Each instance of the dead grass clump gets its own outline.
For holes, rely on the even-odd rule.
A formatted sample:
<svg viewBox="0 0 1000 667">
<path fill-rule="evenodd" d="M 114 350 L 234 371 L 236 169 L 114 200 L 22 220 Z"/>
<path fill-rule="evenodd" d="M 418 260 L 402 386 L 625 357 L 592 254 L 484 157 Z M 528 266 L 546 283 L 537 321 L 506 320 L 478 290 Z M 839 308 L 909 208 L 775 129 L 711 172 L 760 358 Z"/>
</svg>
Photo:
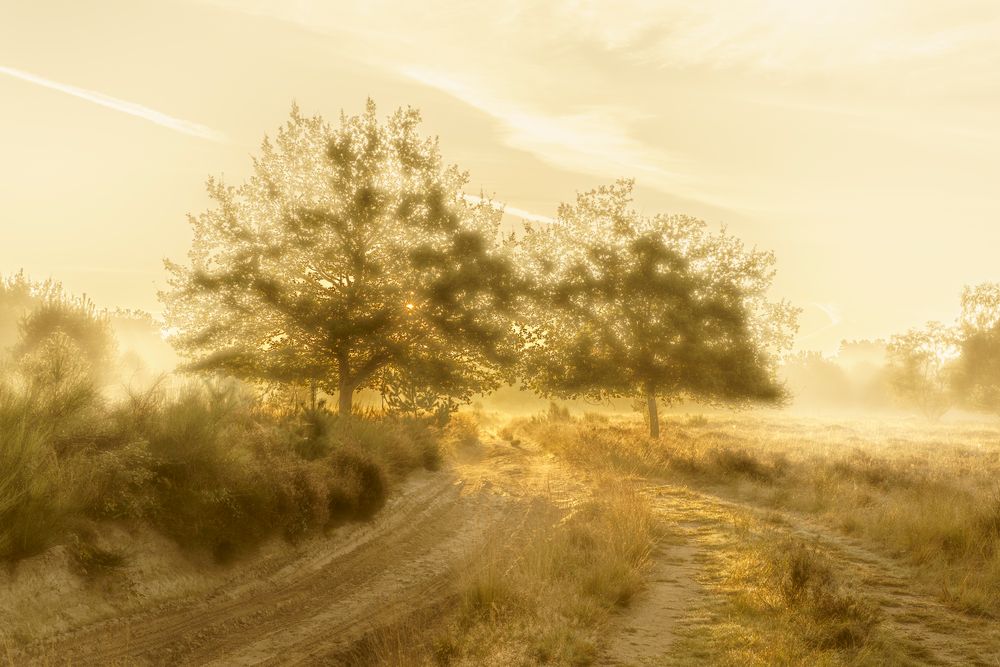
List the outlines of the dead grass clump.
<svg viewBox="0 0 1000 667">
<path fill-rule="evenodd" d="M 473 413 L 459 412 L 452 416 L 444 431 L 443 441 L 454 450 L 473 447 L 480 442 L 480 430 L 478 418 Z"/>
<path fill-rule="evenodd" d="M 549 421 L 558 423 L 563 422 L 568 422 L 572 420 L 568 407 L 552 401 L 549 404 L 546 416 Z"/>
<path fill-rule="evenodd" d="M 706 416 L 699 414 L 688 416 L 683 422 L 685 426 L 689 427 L 698 428 L 709 426 L 709 421 Z"/>
<path fill-rule="evenodd" d="M 814 622 L 808 634 L 820 649 L 859 649 L 865 644 L 871 632 L 879 623 L 877 608 L 856 595 L 843 589 L 836 580 L 833 568 L 818 550 L 801 543 L 795 542 L 781 545 L 776 561 L 775 576 L 782 597 L 790 607 L 807 612 Z"/>
<path fill-rule="evenodd" d="M 85 577 L 93 579 L 116 571 L 123 567 L 127 561 L 125 553 L 115 549 L 107 549 L 98 544 L 96 535 L 93 530 L 85 529 L 73 533 L 69 545 L 69 553 L 79 573 Z"/>
<path fill-rule="evenodd" d="M 773 480 L 775 472 L 745 448 L 714 448 L 708 451 L 705 467 L 712 472 L 726 476 L 742 476 L 760 482 L 768 482 Z"/>
<path fill-rule="evenodd" d="M 991 498 L 988 498 L 983 508 L 979 511 L 977 516 L 974 521 L 975 524 L 987 540 L 986 546 L 993 551 L 1000 551 L 1000 489 L 997 489 Z M 988 539 L 993 537 L 992 544 Z"/>
</svg>

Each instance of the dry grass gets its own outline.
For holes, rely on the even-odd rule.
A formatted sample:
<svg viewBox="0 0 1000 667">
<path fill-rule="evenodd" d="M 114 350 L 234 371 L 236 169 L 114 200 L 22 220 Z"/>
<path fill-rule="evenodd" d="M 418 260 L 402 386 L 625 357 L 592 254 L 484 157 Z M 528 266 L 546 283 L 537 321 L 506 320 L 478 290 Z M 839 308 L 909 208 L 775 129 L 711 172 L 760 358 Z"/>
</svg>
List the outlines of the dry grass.
<svg viewBox="0 0 1000 667">
<path fill-rule="evenodd" d="M 644 586 L 643 573 L 658 533 L 647 499 L 622 482 L 607 481 L 599 485 L 592 497 L 568 512 L 539 499 L 530 504 L 517 534 L 499 533 L 457 568 L 453 612 L 439 617 L 429 633 L 427 618 L 412 619 L 370 636 L 351 656 L 352 664 L 366 665 L 387 664 L 501 665 L 522 664 L 587 665 L 598 659 L 601 631 L 614 611 L 627 605 Z"/>
<path fill-rule="evenodd" d="M 724 416 L 668 423 L 665 436 L 656 442 L 646 437 L 640 424 L 626 422 L 600 423 L 590 420 L 557 423 L 545 418 L 521 421 L 516 428 L 580 465 L 648 477 L 674 479 L 762 506 L 816 515 L 831 526 L 872 543 L 885 553 L 912 563 L 924 589 L 936 593 L 953 608 L 984 615 L 1000 617 L 1000 428 L 991 423 L 930 424 L 916 421 L 835 423 L 782 417 Z"/>
</svg>

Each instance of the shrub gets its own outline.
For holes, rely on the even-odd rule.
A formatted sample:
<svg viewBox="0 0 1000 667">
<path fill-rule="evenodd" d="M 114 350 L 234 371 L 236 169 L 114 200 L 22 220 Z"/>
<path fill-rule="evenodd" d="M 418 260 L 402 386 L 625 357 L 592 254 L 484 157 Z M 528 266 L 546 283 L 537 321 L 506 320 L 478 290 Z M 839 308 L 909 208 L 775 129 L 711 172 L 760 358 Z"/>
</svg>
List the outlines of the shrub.
<svg viewBox="0 0 1000 667">
<path fill-rule="evenodd" d="M 330 518 L 333 522 L 355 519 L 371 519 L 385 503 L 388 484 L 382 469 L 369 457 L 356 451 L 342 450 L 333 453 L 330 459 L 330 466 L 334 473 L 334 482 L 330 490 Z"/>
<path fill-rule="evenodd" d="M 0 560 L 19 558 L 37 553 L 52 545 L 58 538 L 65 525 L 67 510 L 64 503 L 64 490 L 60 480 L 60 470 L 46 439 L 46 432 L 40 429 L 31 419 L 28 405 L 0 388 Z"/>
<path fill-rule="evenodd" d="M 148 442 L 139 440 L 117 449 L 98 452 L 92 457 L 86 459 L 85 464 L 89 470 L 90 481 L 84 503 L 84 511 L 93 518 L 123 519 L 136 519 L 149 516 L 156 504 L 154 483 L 156 479 L 153 457 L 149 450 Z"/>
</svg>

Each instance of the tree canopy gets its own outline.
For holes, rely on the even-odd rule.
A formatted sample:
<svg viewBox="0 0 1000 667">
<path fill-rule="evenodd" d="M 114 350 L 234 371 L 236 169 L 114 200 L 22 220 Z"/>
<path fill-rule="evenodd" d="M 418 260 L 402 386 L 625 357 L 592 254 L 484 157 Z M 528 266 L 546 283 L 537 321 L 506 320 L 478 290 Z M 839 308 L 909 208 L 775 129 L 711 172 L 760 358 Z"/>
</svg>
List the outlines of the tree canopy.
<svg viewBox="0 0 1000 667">
<path fill-rule="evenodd" d="M 961 313 L 959 324 L 961 354 L 954 373 L 954 386 L 968 406 L 986 411 L 1000 413 L 1000 283 L 985 283 L 964 289 L 961 300 Z"/>
<path fill-rule="evenodd" d="M 554 224 L 529 227 L 522 246 L 522 263 L 537 285 L 525 332 L 528 342 L 522 370 L 527 384 L 544 395 L 599 398 L 628 397 L 646 399 L 652 436 L 658 435 L 657 400 L 670 402 L 685 398 L 731 402 L 781 400 L 784 390 L 774 378 L 778 353 L 790 345 L 797 312 L 791 305 L 767 301 L 767 292 L 774 277 L 774 255 L 748 248 L 724 230 L 712 233 L 703 221 L 683 215 L 641 216 L 631 205 L 632 181 L 623 181 L 579 195 L 575 204 L 562 204 Z"/>
<path fill-rule="evenodd" d="M 444 166 L 436 140 L 418 134 L 419 113 L 412 109 L 399 109 L 382 124 L 370 100 L 362 115 L 341 118 L 336 128 L 319 117 L 304 117 L 296 108 L 273 140 L 265 139 L 249 180 L 236 188 L 210 178 L 207 190 L 215 206 L 190 220 L 195 234 L 188 265 L 166 262 L 171 275 L 168 290 L 161 295 L 178 348 L 190 359 L 189 368 L 222 370 L 249 379 L 269 379 L 317 386 L 340 397 L 340 412 L 350 413 L 353 392 L 365 387 L 376 388 L 394 379 L 417 380 L 441 394 L 462 399 L 498 385 L 519 346 L 508 318 L 520 290 L 508 243 L 499 236 L 500 210 L 489 201 L 469 202 L 461 193 L 469 177 L 454 166 Z"/>
</svg>

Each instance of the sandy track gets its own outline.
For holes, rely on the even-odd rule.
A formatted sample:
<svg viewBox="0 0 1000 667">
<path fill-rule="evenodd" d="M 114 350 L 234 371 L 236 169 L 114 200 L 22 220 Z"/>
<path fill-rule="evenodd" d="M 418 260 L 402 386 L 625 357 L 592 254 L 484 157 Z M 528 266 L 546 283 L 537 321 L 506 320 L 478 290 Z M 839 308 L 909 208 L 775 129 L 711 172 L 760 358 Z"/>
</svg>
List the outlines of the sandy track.
<svg viewBox="0 0 1000 667">
<path fill-rule="evenodd" d="M 338 664 L 340 656 L 367 633 L 391 625 L 414 612 L 441 604 L 451 593 L 454 567 L 490 535 L 516 532 L 531 504 L 526 501 L 544 487 L 551 488 L 551 462 L 545 457 L 493 442 L 484 453 L 435 474 L 421 474 L 405 483 L 373 523 L 343 528 L 331 538 L 314 541 L 301 553 L 256 564 L 227 585 L 150 610 L 100 622 L 31 648 L 17 660 L 93 665 L 126 664 L 133 665 Z"/>
<path fill-rule="evenodd" d="M 816 520 L 794 512 L 765 508 L 679 485 L 659 484 L 645 487 L 655 512 L 671 526 L 671 533 L 679 543 L 660 550 L 652 566 L 653 577 L 648 591 L 618 620 L 618 634 L 609 643 L 604 659 L 605 664 L 658 664 L 669 656 L 673 640 L 700 596 L 706 592 L 712 576 L 706 564 L 707 555 L 717 552 L 720 540 L 748 538 L 744 531 L 764 530 L 803 541 L 822 551 L 834 565 L 838 574 L 879 607 L 886 627 L 910 646 L 911 665 L 1000 666 L 1000 624 L 995 620 L 954 611 L 915 587 L 912 573 L 908 565 L 880 554 L 858 540 L 847 537 Z"/>
</svg>

